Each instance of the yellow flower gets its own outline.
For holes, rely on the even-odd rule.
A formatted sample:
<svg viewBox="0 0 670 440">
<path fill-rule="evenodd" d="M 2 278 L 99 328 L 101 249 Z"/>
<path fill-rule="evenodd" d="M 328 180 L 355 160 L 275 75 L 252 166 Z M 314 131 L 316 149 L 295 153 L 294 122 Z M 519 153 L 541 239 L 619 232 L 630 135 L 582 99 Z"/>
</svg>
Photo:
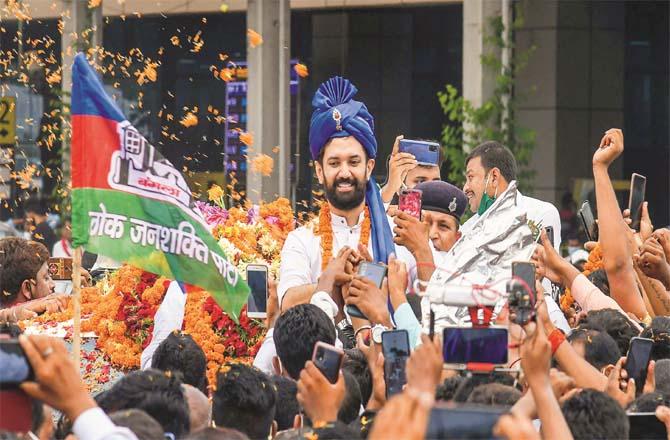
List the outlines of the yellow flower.
<svg viewBox="0 0 670 440">
<path fill-rule="evenodd" d="M 208 191 L 208 197 L 210 201 L 216 202 L 220 201 L 223 196 L 224 196 L 224 192 L 222 188 L 218 185 L 214 184 Z"/>
</svg>

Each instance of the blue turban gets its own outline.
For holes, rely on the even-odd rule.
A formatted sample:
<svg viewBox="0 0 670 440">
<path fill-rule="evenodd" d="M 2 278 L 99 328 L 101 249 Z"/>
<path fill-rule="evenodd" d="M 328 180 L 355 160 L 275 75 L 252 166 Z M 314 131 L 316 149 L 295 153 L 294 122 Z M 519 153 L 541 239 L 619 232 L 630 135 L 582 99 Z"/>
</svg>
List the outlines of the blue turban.
<svg viewBox="0 0 670 440">
<path fill-rule="evenodd" d="M 313 160 L 317 160 L 326 143 L 332 138 L 353 136 L 362 144 L 369 158 L 375 158 L 377 154 L 377 144 L 374 134 L 374 119 L 364 104 L 353 99 L 358 89 L 348 80 L 341 77 L 334 77 L 321 84 L 312 101 L 314 109 L 311 120 L 309 136 L 310 149 Z M 366 203 L 370 213 L 373 256 L 377 262 L 387 263 L 389 255 L 394 252 L 394 241 L 378 186 L 373 177 L 369 178 L 366 189 Z"/>
</svg>

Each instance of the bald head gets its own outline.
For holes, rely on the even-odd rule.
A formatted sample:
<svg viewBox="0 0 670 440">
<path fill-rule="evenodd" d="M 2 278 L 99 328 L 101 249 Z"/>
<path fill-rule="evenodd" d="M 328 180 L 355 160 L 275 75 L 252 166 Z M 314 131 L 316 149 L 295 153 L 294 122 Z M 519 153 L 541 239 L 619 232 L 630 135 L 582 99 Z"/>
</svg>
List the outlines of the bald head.
<svg viewBox="0 0 670 440">
<path fill-rule="evenodd" d="M 187 384 L 182 385 L 189 409 L 191 432 L 196 432 L 209 426 L 211 419 L 211 406 L 208 398 L 199 389 Z"/>
</svg>

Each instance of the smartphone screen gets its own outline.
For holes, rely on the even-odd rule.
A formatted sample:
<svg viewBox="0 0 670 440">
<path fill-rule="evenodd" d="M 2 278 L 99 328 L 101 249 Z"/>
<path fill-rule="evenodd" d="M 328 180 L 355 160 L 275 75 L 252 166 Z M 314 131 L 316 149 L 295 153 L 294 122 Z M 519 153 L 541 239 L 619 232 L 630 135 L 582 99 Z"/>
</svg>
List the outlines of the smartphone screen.
<svg viewBox="0 0 670 440">
<path fill-rule="evenodd" d="M 646 177 L 635 173 L 632 174 L 631 179 L 629 202 L 628 208 L 630 212 L 632 222 L 631 228 L 639 232 L 640 223 L 642 214 L 642 208 L 645 197 L 646 185 Z"/>
<path fill-rule="evenodd" d="M 646 380 L 647 370 L 653 346 L 653 340 L 645 338 L 635 337 L 631 339 L 625 366 L 629 379 L 634 379 L 635 381 L 637 394 L 641 394 Z"/>
<path fill-rule="evenodd" d="M 400 192 L 398 205 L 398 209 L 420 220 L 421 219 L 422 201 L 422 191 L 417 189 L 405 189 Z"/>
<path fill-rule="evenodd" d="M 545 229 L 549 241 L 552 245 L 553 246 L 554 244 L 554 228 L 551 226 L 547 226 Z"/>
<path fill-rule="evenodd" d="M 267 267 L 262 265 L 251 265 L 247 267 L 247 280 L 250 290 L 247 302 L 247 313 L 249 317 L 256 318 L 264 318 L 267 312 L 268 276 Z"/>
<path fill-rule="evenodd" d="M 0 389 L 16 388 L 21 383 L 25 381 L 33 380 L 34 376 L 33 370 L 24 352 L 17 339 L 1 339 L 0 344 Z"/>
<path fill-rule="evenodd" d="M 425 438 L 434 439 L 454 438 L 481 439 L 489 439 L 494 438 L 493 433 L 493 429 L 501 415 L 505 413 L 505 409 L 499 409 L 487 407 L 479 408 L 455 407 L 456 408 L 439 405 L 432 409 Z"/>
<path fill-rule="evenodd" d="M 535 280 L 536 268 L 534 264 L 529 262 L 512 262 L 512 276 L 517 279 L 521 280 L 529 288 L 532 293 L 532 298 L 535 299 L 536 295 Z"/>
<path fill-rule="evenodd" d="M 630 429 L 629 434 L 629 439 L 640 439 L 663 440 L 667 440 L 667 431 L 664 423 L 659 420 L 654 413 L 629 413 L 628 416 Z"/>
<path fill-rule="evenodd" d="M 394 395 L 400 393 L 406 383 L 406 364 L 410 354 L 409 336 L 407 330 L 394 330 L 382 332 L 382 347 L 384 358 L 384 375 L 386 387 L 386 396 L 389 398 Z"/>
<path fill-rule="evenodd" d="M 337 382 L 343 359 L 344 354 L 342 350 L 332 345 L 321 342 L 317 342 L 314 351 L 312 359 L 313 362 L 329 381 L 334 384 Z"/>
<path fill-rule="evenodd" d="M 365 261 L 360 263 L 359 267 L 358 274 L 370 279 L 376 284 L 378 288 L 382 288 L 383 280 L 386 275 L 387 269 L 385 265 Z"/>
<path fill-rule="evenodd" d="M 443 355 L 445 363 L 452 364 L 482 363 L 500 365 L 506 364 L 508 359 L 508 331 L 506 328 L 496 327 L 476 328 L 472 327 L 445 327 L 443 331 Z"/>
<path fill-rule="evenodd" d="M 597 225 L 594 217 L 593 212 L 588 201 L 584 201 L 581 208 L 579 212 L 587 237 L 591 241 L 598 241 L 598 234 Z"/>
</svg>

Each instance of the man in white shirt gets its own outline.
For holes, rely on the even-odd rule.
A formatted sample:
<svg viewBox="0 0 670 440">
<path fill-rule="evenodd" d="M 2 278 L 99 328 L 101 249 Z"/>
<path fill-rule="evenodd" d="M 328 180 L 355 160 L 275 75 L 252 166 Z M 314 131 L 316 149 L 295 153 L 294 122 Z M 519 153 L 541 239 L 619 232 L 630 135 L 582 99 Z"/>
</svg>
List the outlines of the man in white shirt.
<svg viewBox="0 0 670 440">
<path fill-rule="evenodd" d="M 482 214 L 492 205 L 497 196 L 505 191 L 512 182 L 516 180 L 517 168 L 516 160 L 509 149 L 496 141 L 487 141 L 476 147 L 466 158 L 466 181 L 463 190 L 468 199 L 469 209 L 475 214 L 461 227 L 461 231 L 468 231 Z M 561 240 L 561 225 L 559 213 L 555 206 L 549 203 L 517 193 L 517 207 L 526 211 L 527 219 L 536 225 L 544 228 L 551 226 L 554 232 L 554 246 L 558 251 Z M 549 295 L 545 295 L 552 322 L 558 327 L 569 332 L 569 326 L 558 306 Z M 551 292 L 551 283 L 546 279 L 542 281 L 546 292 Z"/>
</svg>

